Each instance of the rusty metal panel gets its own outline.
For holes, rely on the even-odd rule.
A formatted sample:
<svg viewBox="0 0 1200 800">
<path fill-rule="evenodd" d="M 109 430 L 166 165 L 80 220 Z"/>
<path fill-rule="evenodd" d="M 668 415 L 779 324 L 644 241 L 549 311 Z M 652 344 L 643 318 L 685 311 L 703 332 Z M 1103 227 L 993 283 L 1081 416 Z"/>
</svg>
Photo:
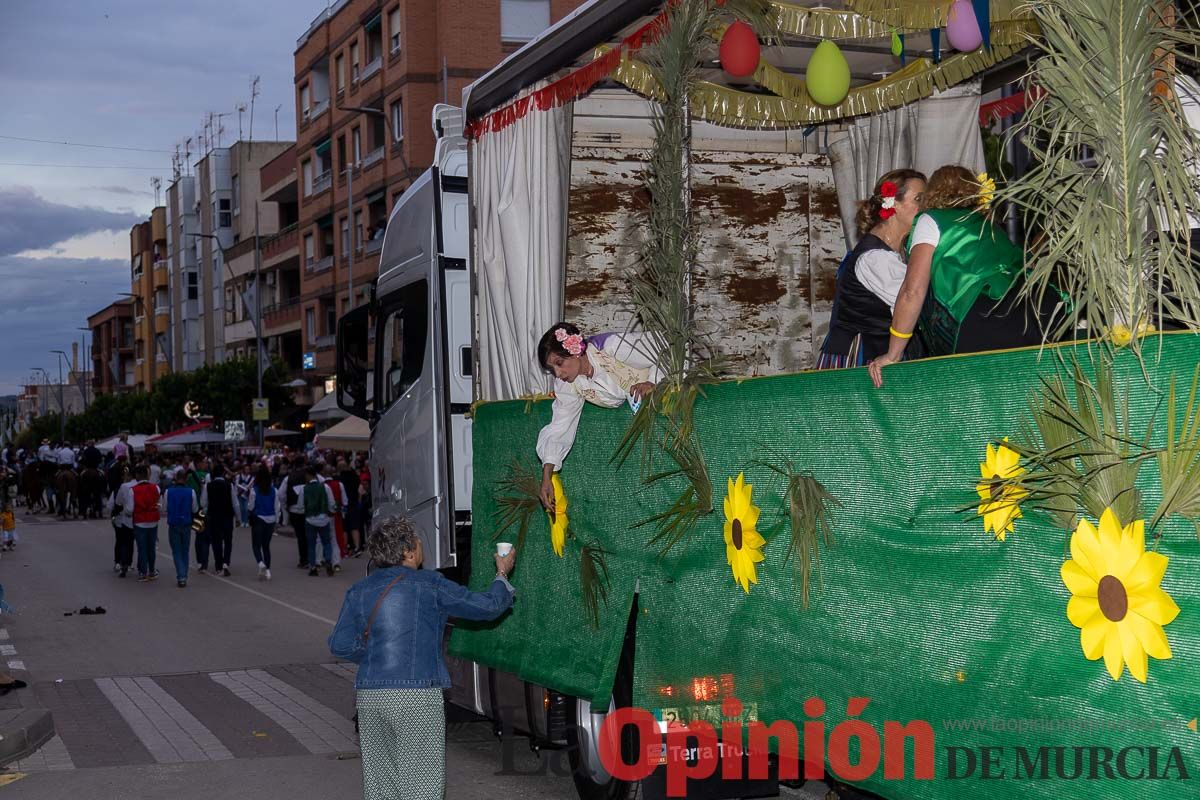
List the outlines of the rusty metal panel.
<svg viewBox="0 0 1200 800">
<path fill-rule="evenodd" d="M 701 241 L 692 297 L 697 325 L 730 360 L 732 375 L 759 375 L 808 369 L 827 329 L 837 267 L 844 252 L 840 218 L 830 165 L 824 156 L 782 153 L 752 153 L 709 150 L 695 153 L 693 195 Z M 640 213 L 648 199 L 641 177 L 648 153 L 640 148 L 578 146 L 573 147 L 566 284 L 566 316 L 589 331 L 623 330 L 632 315 L 628 289 L 628 271 L 635 268 L 644 231 Z"/>
</svg>

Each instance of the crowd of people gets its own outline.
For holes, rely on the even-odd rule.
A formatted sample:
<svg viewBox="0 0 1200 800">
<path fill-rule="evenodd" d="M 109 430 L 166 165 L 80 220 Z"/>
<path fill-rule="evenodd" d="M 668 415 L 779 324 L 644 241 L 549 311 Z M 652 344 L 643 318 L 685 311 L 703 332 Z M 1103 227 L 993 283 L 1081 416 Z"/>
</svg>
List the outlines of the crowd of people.
<svg viewBox="0 0 1200 800">
<path fill-rule="evenodd" d="M 364 526 L 370 517 L 370 473 L 363 458 L 332 452 L 292 452 L 286 449 L 253 457 L 241 457 L 232 451 L 167 455 L 135 453 L 123 436 L 108 453 L 100 451 L 93 440 L 76 447 L 68 443 L 44 441 L 36 450 L 8 446 L 0 450 L 0 483 L 3 487 L 3 502 L 0 506 L 0 547 L 10 549 L 17 543 L 15 508 L 21 503 L 31 512 L 56 513 L 60 519 L 110 518 L 114 531 L 113 572 L 123 579 L 134 569 L 140 582 L 157 580 L 156 548 L 160 529 L 165 522 L 178 587 L 186 587 L 190 571 L 231 576 L 235 529 L 250 529 L 249 549 L 260 580 L 271 580 L 271 543 L 278 527 L 291 529 L 297 545 L 297 566 L 313 576 L 337 574 L 344 560 L 364 553 Z"/>
</svg>

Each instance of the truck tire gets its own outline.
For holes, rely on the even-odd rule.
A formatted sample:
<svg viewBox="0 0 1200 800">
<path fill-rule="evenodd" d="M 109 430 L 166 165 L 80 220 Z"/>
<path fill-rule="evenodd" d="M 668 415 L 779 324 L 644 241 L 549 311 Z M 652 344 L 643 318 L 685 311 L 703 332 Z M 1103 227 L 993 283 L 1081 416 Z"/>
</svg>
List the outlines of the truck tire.
<svg viewBox="0 0 1200 800">
<path fill-rule="evenodd" d="M 629 800 L 637 796 L 640 783 L 617 780 L 611 777 L 600 762 L 596 741 L 607 713 L 593 713 L 589 700 L 571 697 L 576 711 L 567 730 L 568 756 L 576 789 L 581 800 Z M 634 626 L 636 621 L 637 603 L 635 598 L 615 679 L 608 713 L 632 705 L 634 649 Z M 621 749 L 627 763 L 631 762 L 637 751 L 636 733 L 628 729 L 622 734 Z"/>
</svg>

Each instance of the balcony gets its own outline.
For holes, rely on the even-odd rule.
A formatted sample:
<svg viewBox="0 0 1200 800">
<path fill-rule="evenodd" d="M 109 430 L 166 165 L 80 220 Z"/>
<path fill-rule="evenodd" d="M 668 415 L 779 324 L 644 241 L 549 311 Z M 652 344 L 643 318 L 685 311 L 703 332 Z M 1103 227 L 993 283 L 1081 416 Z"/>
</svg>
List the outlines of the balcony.
<svg viewBox="0 0 1200 800">
<path fill-rule="evenodd" d="M 370 167 L 384 158 L 385 152 L 385 148 L 381 146 L 370 152 L 361 160 L 361 168 L 364 170 Z"/>
<path fill-rule="evenodd" d="M 358 77 L 359 82 L 364 81 L 376 73 L 379 72 L 382 66 L 382 56 L 377 56 L 365 65 L 362 69 Z"/>
<path fill-rule="evenodd" d="M 169 316 L 170 312 L 169 306 L 162 305 L 164 306 L 155 306 L 154 313 L 156 317 L 161 316 Z"/>
<path fill-rule="evenodd" d="M 337 338 L 335 335 L 318 336 L 314 341 L 314 345 L 317 350 L 320 350 L 335 347 Z"/>
<path fill-rule="evenodd" d="M 278 329 L 284 326 L 294 326 L 298 331 L 300 322 L 301 305 L 299 296 L 285 299 L 278 303 L 267 306 L 262 309 L 262 316 L 264 332 L 269 335 L 280 333 Z"/>
<path fill-rule="evenodd" d="M 366 244 L 364 250 L 366 254 L 371 254 L 379 252 L 381 250 L 383 243 L 383 238 L 380 237 L 369 240 Z"/>
<path fill-rule="evenodd" d="M 164 265 L 159 268 L 157 261 L 153 274 L 153 282 L 155 289 L 169 287 L 169 277 L 167 268 L 165 262 L 160 262 Z"/>
<path fill-rule="evenodd" d="M 134 317 L 135 326 L 140 326 L 144 323 L 145 319 L 145 314 L 139 314 Z"/>
<path fill-rule="evenodd" d="M 327 170 L 314 178 L 312 185 L 312 194 L 315 195 L 330 188 L 332 180 L 332 172 Z"/>
<path fill-rule="evenodd" d="M 332 254 L 323 258 L 311 260 L 306 266 L 306 272 L 309 274 L 316 274 L 328 270 L 333 266 L 334 258 Z"/>
<path fill-rule="evenodd" d="M 285 254 L 298 246 L 298 224 L 294 223 L 281 230 L 273 236 L 264 240 L 262 247 L 262 260 L 265 266 L 272 259 Z"/>
<path fill-rule="evenodd" d="M 325 98 L 320 100 L 315 101 L 303 115 L 303 121 L 307 123 L 312 121 L 322 114 L 329 110 L 330 102 L 329 98 Z"/>
</svg>

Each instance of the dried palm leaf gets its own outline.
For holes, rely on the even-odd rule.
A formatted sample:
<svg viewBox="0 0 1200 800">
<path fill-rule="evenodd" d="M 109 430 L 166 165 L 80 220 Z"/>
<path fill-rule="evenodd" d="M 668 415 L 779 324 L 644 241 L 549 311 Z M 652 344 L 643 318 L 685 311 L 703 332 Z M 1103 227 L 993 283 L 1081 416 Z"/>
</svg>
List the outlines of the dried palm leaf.
<svg viewBox="0 0 1200 800">
<path fill-rule="evenodd" d="M 532 517 L 542 511 L 540 496 L 541 478 L 537 472 L 514 459 L 509 466 L 507 474 L 497 482 L 496 510 L 494 516 L 496 531 L 492 538 L 493 542 L 500 539 L 512 526 L 517 525 L 518 529 L 515 546 L 518 551 L 522 550 Z"/>
<path fill-rule="evenodd" d="M 1167 422 L 1166 445 L 1157 455 L 1162 491 L 1162 499 L 1151 520 L 1151 527 L 1156 528 L 1166 517 L 1175 516 L 1195 522 L 1200 518 L 1200 403 L 1197 398 L 1200 384 L 1200 365 L 1195 370 L 1186 408 L 1181 421 L 1177 417 L 1175 376 L 1172 375 L 1167 397 Z M 1196 532 L 1200 537 L 1200 524 Z"/>
<path fill-rule="evenodd" d="M 600 608 L 602 604 L 606 609 L 610 582 L 607 561 L 607 551 L 593 542 L 582 546 L 580 566 L 580 577 L 581 595 L 585 611 L 593 628 L 599 628 Z"/>
</svg>

